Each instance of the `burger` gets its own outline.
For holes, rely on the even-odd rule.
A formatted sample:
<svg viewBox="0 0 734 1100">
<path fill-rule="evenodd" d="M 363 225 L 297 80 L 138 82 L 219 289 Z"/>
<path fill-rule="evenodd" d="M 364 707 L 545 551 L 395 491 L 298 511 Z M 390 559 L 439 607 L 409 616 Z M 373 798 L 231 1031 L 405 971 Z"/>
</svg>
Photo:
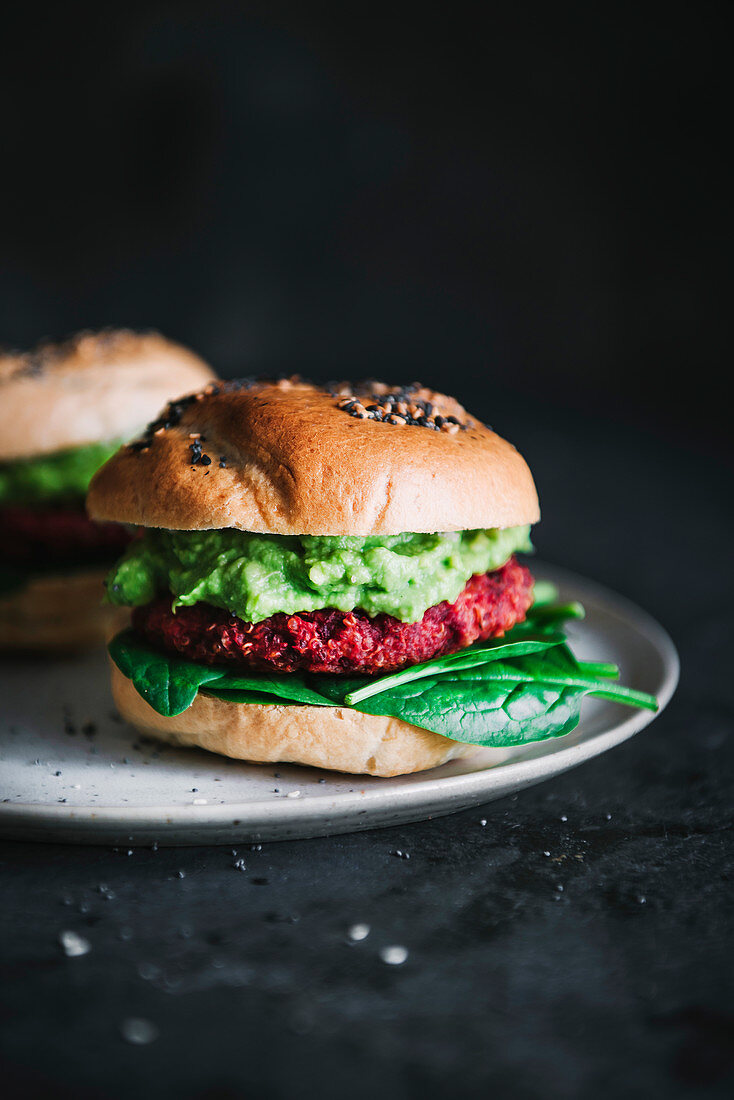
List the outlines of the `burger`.
<svg viewBox="0 0 734 1100">
<path fill-rule="evenodd" d="M 654 699 L 618 685 L 611 665 L 577 661 L 565 642 L 562 623 L 581 609 L 551 603 L 519 556 L 531 552 L 530 527 L 540 518 L 536 491 L 528 466 L 515 448 L 465 410 L 455 399 L 419 385 L 395 386 L 374 382 L 323 386 L 288 378 L 215 383 L 168 406 L 139 439 L 121 449 L 93 478 L 86 506 L 94 522 L 136 525 L 144 530 L 107 577 L 107 601 L 132 610 L 131 626 L 110 641 L 113 694 L 121 715 L 144 734 L 254 762 L 286 761 L 346 772 L 388 776 L 424 770 L 475 747 L 517 744 L 566 733 L 577 724 L 582 696 L 600 693 L 634 705 L 655 706 Z"/>
<path fill-rule="evenodd" d="M 70 650 L 102 641 L 111 622 L 121 614 L 101 605 L 105 573 L 130 540 L 130 530 L 117 524 L 95 523 L 85 514 L 84 499 L 92 475 L 119 447 L 122 442 L 137 434 L 171 395 L 202 387 L 213 375 L 204 362 L 188 350 L 155 334 L 141 335 L 126 331 L 105 331 L 97 334 L 83 333 L 61 344 L 43 344 L 31 352 L 0 354 L 0 648 L 12 652 L 20 650 Z"/>
</svg>

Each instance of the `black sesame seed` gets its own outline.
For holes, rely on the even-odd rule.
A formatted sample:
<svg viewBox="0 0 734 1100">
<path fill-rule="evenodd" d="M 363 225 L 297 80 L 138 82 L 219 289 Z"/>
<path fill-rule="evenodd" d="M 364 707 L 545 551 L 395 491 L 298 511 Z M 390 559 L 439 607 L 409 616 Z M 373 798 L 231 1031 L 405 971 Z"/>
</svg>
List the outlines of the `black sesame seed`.
<svg viewBox="0 0 734 1100">
<path fill-rule="evenodd" d="M 409 385 L 388 387 L 371 379 L 360 383 L 355 383 L 352 392 L 363 395 L 361 400 L 345 398 L 343 389 L 339 392 L 332 392 L 331 396 L 339 398 L 336 406 L 357 419 L 369 419 L 383 423 L 416 425 L 453 435 L 457 429 L 464 430 L 473 424 L 470 420 L 463 424 L 456 416 L 445 416 L 438 413 L 437 406 L 431 402 L 415 396 L 415 392 L 422 387 L 417 381 Z"/>
</svg>

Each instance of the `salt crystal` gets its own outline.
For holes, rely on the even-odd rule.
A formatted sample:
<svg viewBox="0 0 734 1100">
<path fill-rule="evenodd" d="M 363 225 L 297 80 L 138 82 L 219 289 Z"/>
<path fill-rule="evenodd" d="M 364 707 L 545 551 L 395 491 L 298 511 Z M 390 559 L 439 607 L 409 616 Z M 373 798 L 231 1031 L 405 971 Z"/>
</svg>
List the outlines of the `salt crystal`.
<svg viewBox="0 0 734 1100">
<path fill-rule="evenodd" d="M 393 945 L 380 949 L 380 956 L 382 961 L 389 965 L 401 965 L 408 959 L 408 951 L 405 947 L 397 945 Z"/>
<path fill-rule="evenodd" d="M 72 931 L 62 931 L 59 935 L 59 942 L 66 956 L 70 958 L 77 957 L 85 955 L 91 951 L 91 945 L 87 939 Z"/>
<path fill-rule="evenodd" d="M 155 1041 L 159 1035 L 159 1030 L 155 1024 L 148 1020 L 141 1018 L 128 1018 L 123 1021 L 120 1028 L 122 1036 L 127 1042 L 136 1045 L 144 1045 Z"/>
</svg>

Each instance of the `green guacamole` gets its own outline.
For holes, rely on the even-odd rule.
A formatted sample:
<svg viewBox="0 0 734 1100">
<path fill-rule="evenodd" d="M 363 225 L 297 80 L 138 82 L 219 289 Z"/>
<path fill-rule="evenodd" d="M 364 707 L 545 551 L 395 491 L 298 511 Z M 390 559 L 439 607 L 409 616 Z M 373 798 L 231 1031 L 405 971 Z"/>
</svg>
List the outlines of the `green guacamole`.
<svg viewBox="0 0 734 1100">
<path fill-rule="evenodd" d="M 281 611 L 290 614 L 329 607 L 347 611 L 358 608 L 372 615 L 385 612 L 405 622 L 417 622 L 428 608 L 444 600 L 454 601 L 472 575 L 493 570 L 503 565 L 514 552 L 532 550 L 527 526 L 498 530 L 480 530 L 433 534 L 402 534 L 388 537 L 278 536 L 255 534 L 231 529 L 207 531 L 176 531 L 150 530 L 131 547 L 106 580 L 110 603 L 140 607 L 162 592 L 173 593 L 173 607 L 205 602 L 227 610 L 246 621 L 257 622 Z"/>
<path fill-rule="evenodd" d="M 0 505 L 17 504 L 32 504 L 63 499 L 84 497 L 92 476 L 119 448 L 120 440 L 95 443 L 34 458 L 0 463 Z"/>
</svg>

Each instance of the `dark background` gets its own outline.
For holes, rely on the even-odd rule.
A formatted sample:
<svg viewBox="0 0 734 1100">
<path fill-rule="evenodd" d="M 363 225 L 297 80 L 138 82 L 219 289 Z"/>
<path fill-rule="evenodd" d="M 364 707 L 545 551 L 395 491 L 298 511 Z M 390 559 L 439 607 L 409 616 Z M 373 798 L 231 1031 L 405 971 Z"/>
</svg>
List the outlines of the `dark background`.
<svg viewBox="0 0 734 1100">
<path fill-rule="evenodd" d="M 215 3 L 58 5 L 43 14 L 29 4 L 4 26 L 1 81 L 3 170 L 0 185 L 0 342 L 17 347 L 77 329 L 112 324 L 155 327 L 194 346 L 225 375 L 288 369 L 319 377 L 380 375 L 451 385 L 493 420 L 498 392 L 611 417 L 721 449 L 730 433 L 718 382 L 731 355 L 728 328 L 731 182 L 727 179 L 730 47 L 723 3 L 443 5 L 435 12 L 379 4 Z"/>
<path fill-rule="evenodd" d="M 369 5 L 272 4 L 61 6 L 49 14 L 29 5 L 3 27 L 0 75 L 0 340 L 17 347 L 89 325 L 153 326 L 194 346 L 224 374 L 295 370 L 320 378 L 371 375 L 443 385 L 520 446 L 537 476 L 544 516 L 534 539 L 542 555 L 605 582 L 643 605 L 669 629 L 681 653 L 683 679 L 674 701 L 648 732 L 542 788 L 452 818 L 343 838 L 265 845 L 239 873 L 227 848 L 115 852 L 6 843 L 0 846 L 0 1095 L 124 1100 L 152 1095 L 180 1100 L 303 1097 L 403 1100 L 496 1096 L 535 1100 L 728 1097 L 734 1088 L 732 767 L 734 748 L 731 430 L 727 387 L 731 186 L 722 169 L 730 142 L 729 43 L 725 4 L 444 5 L 438 15 Z M 161 1037 L 145 1049 L 124 1043 L 119 1024 L 128 1015 L 152 1019 Z M 90 937 L 92 953 L 75 961 L 61 957 L 57 933 L 70 927 Z M 376 950 L 390 942 L 411 950 L 405 967 L 384 967 Z M 345 928 L 365 919 L 374 929 L 365 945 L 346 947 Z"/>
</svg>

